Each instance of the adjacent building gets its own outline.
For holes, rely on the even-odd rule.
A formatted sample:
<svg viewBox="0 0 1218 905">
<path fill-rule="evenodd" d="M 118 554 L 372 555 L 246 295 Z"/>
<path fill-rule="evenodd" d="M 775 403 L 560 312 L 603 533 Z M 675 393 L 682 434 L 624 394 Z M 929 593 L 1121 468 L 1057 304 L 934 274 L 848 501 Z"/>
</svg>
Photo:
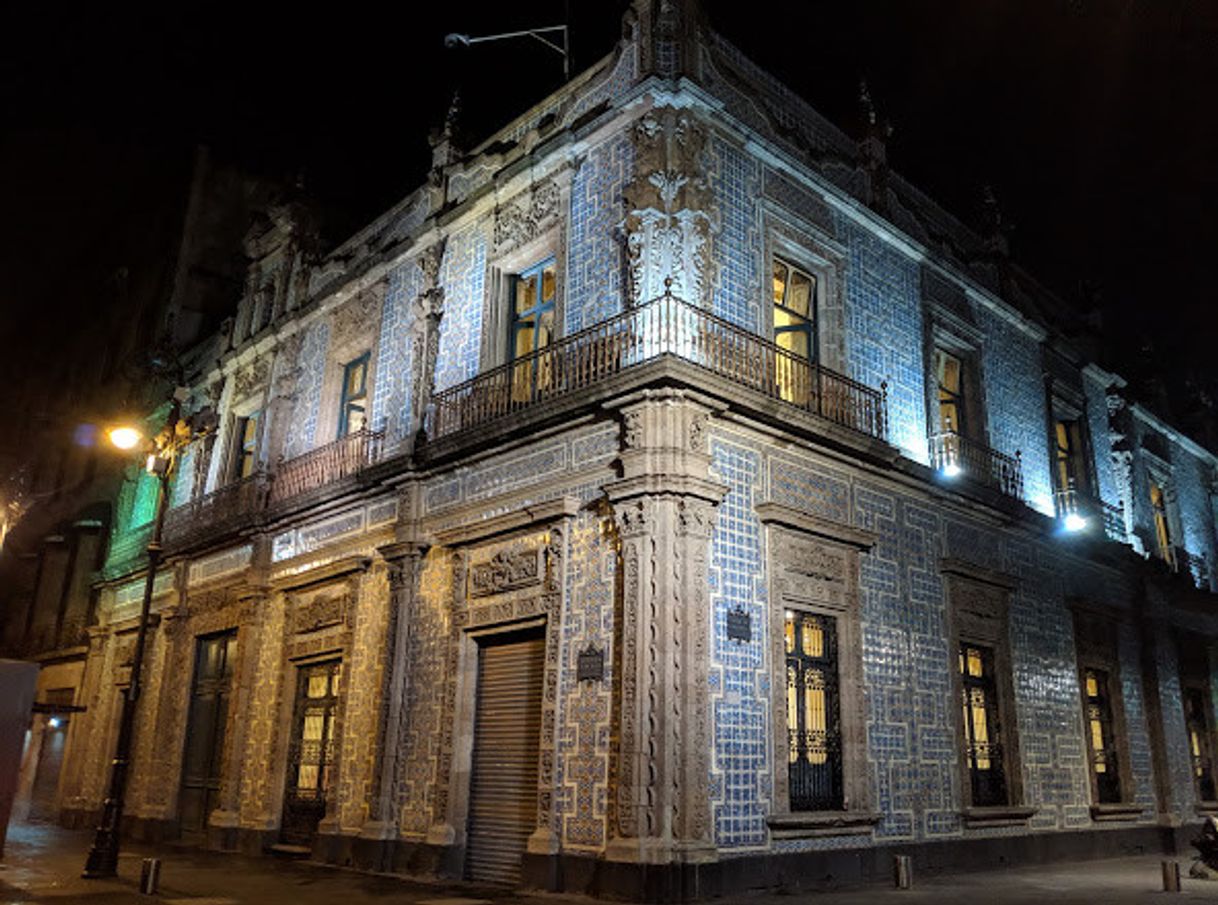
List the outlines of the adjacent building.
<svg viewBox="0 0 1218 905">
<path fill-rule="evenodd" d="M 710 29 L 691 2 L 635 0 L 615 52 L 474 149 L 459 146 L 452 124 L 436 138 L 429 182 L 324 258 L 310 257 L 304 209 L 283 203 L 246 236 L 250 270 L 232 324 L 191 353 L 189 407 L 214 406 L 221 426 L 180 456 L 156 593 L 127 814 L 133 832 L 258 853 L 279 846 L 345 865 L 675 901 L 760 887 L 796 889 L 883 872 L 896 851 L 929 868 L 1170 846 L 1218 802 L 1215 786 L 1215 455 L 1127 396 L 1121 376 L 1086 360 L 1060 303 L 1009 260 L 1001 234 L 977 235 L 890 169 L 873 115 L 861 142 L 847 136 Z M 86 826 L 100 813 L 121 691 L 129 669 L 155 485 L 133 480 L 120 497 L 107 558 L 61 790 L 62 818 Z"/>
</svg>

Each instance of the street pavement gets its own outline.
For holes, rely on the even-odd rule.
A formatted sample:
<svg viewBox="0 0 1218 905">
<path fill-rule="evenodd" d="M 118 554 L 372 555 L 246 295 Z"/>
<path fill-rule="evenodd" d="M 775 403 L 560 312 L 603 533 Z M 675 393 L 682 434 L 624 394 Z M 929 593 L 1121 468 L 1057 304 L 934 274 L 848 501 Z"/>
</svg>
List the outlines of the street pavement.
<svg viewBox="0 0 1218 905">
<path fill-rule="evenodd" d="M 207 852 L 180 847 L 128 845 L 120 856 L 119 877 L 114 880 L 83 880 L 79 875 L 92 834 L 39 824 L 15 824 L 10 827 L 6 851 L 0 859 L 0 903 L 48 903 L 54 905 L 328 905 L 552 905 L 594 902 L 584 897 L 536 893 L 524 894 L 461 883 L 424 881 L 350 871 L 312 863 Z M 1189 857 L 1181 857 L 1182 892 L 1163 893 L 1158 856 L 1137 856 L 1078 863 L 926 877 L 914 876 L 913 888 L 904 891 L 881 885 L 824 893 L 755 896 L 720 900 L 755 905 L 793 905 L 804 901 L 824 905 L 990 905 L 1033 903 L 1040 905 L 1172 905 L 1180 902 L 1218 902 L 1218 882 L 1188 878 Z M 145 896 L 137 891 L 142 858 L 154 855 L 163 859 L 159 895 Z"/>
</svg>

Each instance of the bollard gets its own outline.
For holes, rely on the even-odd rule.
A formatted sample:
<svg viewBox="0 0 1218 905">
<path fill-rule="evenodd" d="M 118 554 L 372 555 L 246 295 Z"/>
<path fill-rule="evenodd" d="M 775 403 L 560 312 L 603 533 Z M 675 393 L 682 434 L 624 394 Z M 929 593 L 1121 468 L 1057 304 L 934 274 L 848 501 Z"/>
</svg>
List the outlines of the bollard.
<svg viewBox="0 0 1218 905">
<path fill-rule="evenodd" d="M 1181 887 L 1179 862 L 1173 861 L 1165 860 L 1161 862 L 1163 890 L 1167 892 L 1181 892 Z"/>
<path fill-rule="evenodd" d="M 161 863 L 160 859 L 154 858 L 143 859 L 139 889 L 142 894 L 149 895 L 155 895 L 158 891 Z"/>
<path fill-rule="evenodd" d="M 894 882 L 897 889 L 907 889 L 911 888 L 912 882 L 912 868 L 911 857 L 907 855 L 895 855 L 893 858 L 894 874 Z"/>
</svg>

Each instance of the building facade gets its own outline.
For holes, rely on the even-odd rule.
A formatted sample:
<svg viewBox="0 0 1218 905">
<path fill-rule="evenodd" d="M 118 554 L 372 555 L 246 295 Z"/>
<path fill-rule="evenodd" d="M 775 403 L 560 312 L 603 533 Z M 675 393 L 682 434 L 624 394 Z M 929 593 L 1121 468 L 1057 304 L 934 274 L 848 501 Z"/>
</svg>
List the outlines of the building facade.
<svg viewBox="0 0 1218 905">
<path fill-rule="evenodd" d="M 328 256 L 312 258 L 300 239 L 302 212 L 284 205 L 247 237 L 251 273 L 232 324 L 193 352 L 192 406 L 215 405 L 221 427 L 182 454 L 166 524 L 167 567 L 158 577 L 127 814 L 135 833 L 258 852 L 280 845 L 340 864 L 674 901 L 759 887 L 796 889 L 884 872 L 894 850 L 934 867 L 1171 846 L 1185 825 L 1218 808 L 1214 769 L 1215 456 L 1124 394 L 1122 378 L 1089 362 L 1045 313 L 1063 307 L 1009 261 L 1001 235 L 975 235 L 886 167 L 881 129 L 851 140 L 709 29 L 692 4 L 637 0 L 614 53 L 477 148 L 461 148 L 451 127 L 437 137 L 429 182 Z M 132 482 L 120 500 L 82 682 L 87 711 L 74 725 L 64 774 L 63 819 L 83 826 L 99 814 L 142 588 L 141 553 L 153 511 L 148 483 Z"/>
</svg>

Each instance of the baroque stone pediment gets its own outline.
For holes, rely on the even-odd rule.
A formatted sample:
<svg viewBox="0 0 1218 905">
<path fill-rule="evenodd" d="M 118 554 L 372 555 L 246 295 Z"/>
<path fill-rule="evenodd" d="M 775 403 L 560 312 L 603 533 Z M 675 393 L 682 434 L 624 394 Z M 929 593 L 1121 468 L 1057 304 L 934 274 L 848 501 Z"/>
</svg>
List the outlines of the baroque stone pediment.
<svg viewBox="0 0 1218 905">
<path fill-rule="evenodd" d="M 496 210 L 493 233 L 493 244 L 496 255 L 526 244 L 538 236 L 557 220 L 561 207 L 561 193 L 555 180 L 551 178 L 535 184 L 529 191 Z"/>
<path fill-rule="evenodd" d="M 297 604 L 292 613 L 292 627 L 295 634 L 304 634 L 316 631 L 345 622 L 349 595 L 345 592 L 331 591 L 318 593 Z"/>
</svg>

